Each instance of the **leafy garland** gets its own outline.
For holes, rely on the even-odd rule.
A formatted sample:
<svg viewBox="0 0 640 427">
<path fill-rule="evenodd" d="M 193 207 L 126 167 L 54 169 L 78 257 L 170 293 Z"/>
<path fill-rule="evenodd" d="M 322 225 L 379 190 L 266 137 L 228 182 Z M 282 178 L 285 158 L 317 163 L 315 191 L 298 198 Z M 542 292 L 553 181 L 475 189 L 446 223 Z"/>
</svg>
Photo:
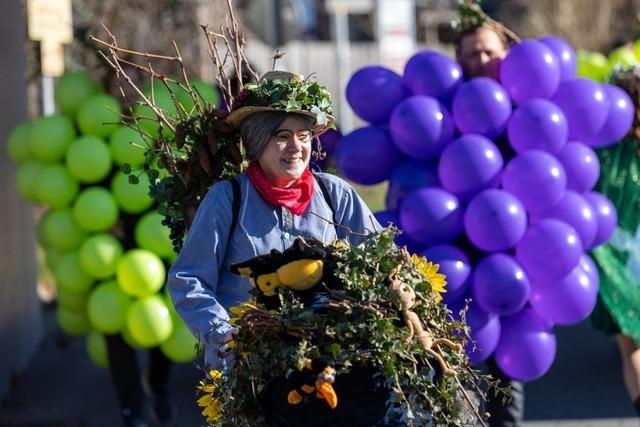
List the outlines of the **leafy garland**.
<svg viewBox="0 0 640 427">
<path fill-rule="evenodd" d="M 303 368 L 306 359 L 329 354 L 339 374 L 345 373 L 355 366 L 373 367 L 380 372 L 379 383 L 392 390 L 387 404 L 387 417 L 395 417 L 410 426 L 451 426 L 474 425 L 480 419 L 476 402 L 467 389 L 473 389 L 476 395 L 483 396 L 480 385 L 491 384 L 490 378 L 481 376 L 469 364 L 464 352 L 441 347 L 436 347 L 456 375 L 444 376 L 435 360 L 427 356 L 416 338 L 407 344 L 408 330 L 404 325 L 401 314 L 395 309 L 387 286 L 389 274 L 394 267 L 401 266 L 399 278 L 415 290 L 418 302 L 412 309 L 435 336 L 463 343 L 468 335 L 468 328 L 463 321 L 454 321 L 446 305 L 440 303 L 439 289 L 444 285 L 442 275 L 437 275 L 437 267 L 422 258 L 408 258 L 405 251 L 394 246 L 395 229 L 385 229 L 379 233 L 370 235 L 362 244 L 355 246 L 342 245 L 326 247 L 336 261 L 336 276 L 343 285 L 342 289 L 332 292 L 328 312 L 320 313 L 305 308 L 294 291 L 279 288 L 281 307 L 278 311 L 268 311 L 254 299 L 230 310 L 233 314 L 231 321 L 238 329 L 233 342 L 234 366 L 223 374 L 213 370 L 199 386 L 200 394 L 199 402 L 210 426 L 260 425 L 263 421 L 258 410 L 258 395 L 271 379 L 286 375 L 289 370 Z"/>
<path fill-rule="evenodd" d="M 259 84 L 251 83 L 244 86 L 248 92 L 245 98 L 240 102 L 234 103 L 234 108 L 238 108 L 244 106 L 266 106 L 281 109 L 288 111 L 304 110 L 316 114 L 316 120 L 317 124 L 322 126 L 328 124 L 328 116 L 332 114 L 332 105 L 330 92 L 324 87 L 318 83 L 307 79 L 301 80 L 290 80 L 277 79 L 261 82 Z"/>
</svg>

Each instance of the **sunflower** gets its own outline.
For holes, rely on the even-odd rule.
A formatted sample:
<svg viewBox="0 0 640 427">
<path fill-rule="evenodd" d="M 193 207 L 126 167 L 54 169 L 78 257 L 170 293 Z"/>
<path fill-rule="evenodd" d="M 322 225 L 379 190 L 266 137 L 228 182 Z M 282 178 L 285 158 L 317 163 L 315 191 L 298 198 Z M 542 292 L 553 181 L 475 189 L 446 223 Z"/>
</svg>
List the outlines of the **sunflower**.
<svg viewBox="0 0 640 427">
<path fill-rule="evenodd" d="M 438 273 L 439 265 L 429 261 L 424 257 L 420 257 L 415 254 L 413 254 L 411 258 L 412 262 L 423 277 L 428 281 L 436 295 L 436 302 L 440 302 L 442 298 L 441 294 L 446 292 L 445 287 L 447 283 L 445 274 Z"/>
</svg>

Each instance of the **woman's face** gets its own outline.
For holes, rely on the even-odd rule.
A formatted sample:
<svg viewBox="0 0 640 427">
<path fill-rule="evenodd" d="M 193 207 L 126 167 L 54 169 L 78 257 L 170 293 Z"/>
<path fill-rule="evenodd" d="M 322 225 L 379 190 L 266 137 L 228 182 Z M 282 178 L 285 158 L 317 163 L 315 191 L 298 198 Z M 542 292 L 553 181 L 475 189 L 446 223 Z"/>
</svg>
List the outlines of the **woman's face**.
<svg viewBox="0 0 640 427">
<path fill-rule="evenodd" d="M 313 134 L 304 120 L 290 115 L 274 133 L 258 159 L 259 164 L 267 178 L 279 187 L 287 187 L 293 184 L 303 173 L 308 166 L 310 159 Z"/>
</svg>

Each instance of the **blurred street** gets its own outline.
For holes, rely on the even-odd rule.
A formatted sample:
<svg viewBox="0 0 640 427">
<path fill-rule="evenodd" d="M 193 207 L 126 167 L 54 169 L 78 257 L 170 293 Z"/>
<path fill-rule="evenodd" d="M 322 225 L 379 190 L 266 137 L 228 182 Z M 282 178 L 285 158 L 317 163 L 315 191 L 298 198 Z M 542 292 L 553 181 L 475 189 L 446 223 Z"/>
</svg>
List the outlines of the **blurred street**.
<svg viewBox="0 0 640 427">
<path fill-rule="evenodd" d="M 558 351 L 555 363 L 549 373 L 541 379 L 527 385 L 526 414 L 526 427 L 636 427 L 640 425 L 627 398 L 621 379 L 617 349 L 613 341 L 592 330 L 587 321 L 575 326 L 557 328 Z M 53 306 L 45 309 L 45 341 L 24 376 L 17 381 L 13 390 L 9 392 L 0 409 L 0 427 L 111 427 L 121 425 L 116 397 L 107 371 L 94 365 L 85 355 L 84 340 L 76 337 L 65 343 L 56 332 Z M 172 425 L 188 427 L 203 425 L 194 397 L 194 387 L 200 375 L 191 364 L 176 365 L 172 377 L 173 395 L 178 408 L 178 420 Z M 143 364 L 145 358 L 139 357 Z"/>
</svg>

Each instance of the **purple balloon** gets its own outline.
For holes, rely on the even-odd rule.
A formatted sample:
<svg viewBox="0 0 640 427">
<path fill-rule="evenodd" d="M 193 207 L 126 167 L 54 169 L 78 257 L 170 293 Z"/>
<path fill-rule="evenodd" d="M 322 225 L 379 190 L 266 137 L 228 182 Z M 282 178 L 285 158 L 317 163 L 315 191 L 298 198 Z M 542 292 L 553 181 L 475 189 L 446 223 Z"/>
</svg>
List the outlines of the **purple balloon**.
<svg viewBox="0 0 640 427">
<path fill-rule="evenodd" d="M 577 68 L 577 62 L 575 53 L 571 46 L 564 40 L 558 37 L 553 36 L 549 36 L 538 39 L 540 42 L 544 44 L 552 50 L 558 60 L 560 67 L 560 82 L 565 81 L 575 77 Z"/>
<path fill-rule="evenodd" d="M 599 274 L 596 266 L 593 260 L 588 255 L 584 254 L 580 259 L 579 264 L 582 269 L 590 278 L 594 282 L 599 284 Z"/>
<path fill-rule="evenodd" d="M 400 211 L 400 222 L 409 237 L 419 243 L 426 245 L 431 245 L 447 243 L 454 239 L 461 233 L 463 212 L 458 200 L 453 194 L 437 188 L 428 188 L 414 191 L 407 196 L 402 204 Z"/>
<path fill-rule="evenodd" d="M 500 80 L 509 94 L 518 104 L 534 98 L 547 98 L 553 95 L 557 89 L 560 81 L 560 66 L 558 60 L 551 49 L 544 44 L 532 39 L 527 39 L 511 47 L 509 52 L 500 65 Z"/>
<path fill-rule="evenodd" d="M 546 321 L 530 308 L 526 308 L 518 313 L 502 319 L 501 326 L 501 336 L 495 351 L 496 362 L 501 371 L 511 378 L 522 381 L 530 381 L 539 378 L 549 370 L 554 360 L 556 352 L 556 337 Z"/>
<path fill-rule="evenodd" d="M 380 124 L 388 122 L 390 116 L 396 105 L 405 98 L 410 95 L 410 91 L 405 85 L 401 76 L 389 69 L 381 66 L 367 66 L 355 72 L 349 81 L 346 88 L 346 96 L 349 103 L 354 112 L 364 120 L 373 124 Z M 373 97 L 376 102 L 371 102 Z"/>
<path fill-rule="evenodd" d="M 454 301 L 464 294 L 467 288 L 471 271 L 470 261 L 464 252 L 455 246 L 447 245 L 437 245 L 429 247 L 420 254 L 424 256 L 430 261 L 439 264 L 439 272 L 445 274 L 447 283 L 444 298 L 445 302 Z"/>
<path fill-rule="evenodd" d="M 608 241 L 616 227 L 618 221 L 616 209 L 612 202 L 605 196 L 596 192 L 590 192 L 583 195 L 593 209 L 598 223 L 596 235 L 590 245 L 586 249 L 590 250 Z"/>
<path fill-rule="evenodd" d="M 600 84 L 589 79 L 583 78 L 574 78 L 561 83 L 557 91 L 551 100 L 563 110 L 569 126 L 569 139 L 586 140 L 597 133 L 603 127 L 609 111 L 609 102 L 606 93 Z"/>
<path fill-rule="evenodd" d="M 538 150 L 528 150 L 514 157 L 507 165 L 502 176 L 502 185 L 504 189 L 510 192 L 518 198 L 529 212 L 539 212 L 549 208 L 559 202 L 566 189 L 566 175 L 562 164 L 551 154 Z"/>
<path fill-rule="evenodd" d="M 463 74 L 460 65 L 455 61 L 435 51 L 426 50 L 417 53 L 411 57 L 405 66 L 403 74 L 404 81 L 414 95 L 425 95 L 434 97 L 445 103 L 451 99 L 456 90 L 462 82 L 463 78 Z"/>
<path fill-rule="evenodd" d="M 390 120 L 389 127 L 393 141 L 400 151 L 416 159 L 428 160 L 437 157 L 445 146 L 453 137 L 455 129 L 451 116 L 446 109 L 435 98 L 419 95 L 410 97 L 400 102 L 393 111 Z"/>
<path fill-rule="evenodd" d="M 392 172 L 389 178 L 389 183 L 386 198 L 386 206 L 390 209 L 399 209 L 402 201 L 408 193 L 420 188 L 433 187 L 440 187 L 440 183 L 438 178 L 436 165 L 431 163 L 414 159 L 405 159 L 399 163 L 397 167 Z"/>
<path fill-rule="evenodd" d="M 589 247 L 596 235 L 598 224 L 597 219 L 592 207 L 583 196 L 573 191 L 566 191 L 559 203 L 548 209 L 537 214 L 531 214 L 531 222 L 536 223 L 545 218 L 554 218 L 565 222 L 574 228 L 578 233 L 585 248 Z"/>
<path fill-rule="evenodd" d="M 406 247 L 409 253 L 421 253 L 425 249 L 425 245 L 421 243 L 417 242 L 409 237 L 406 232 L 402 232 L 401 234 L 396 237 L 394 241 L 397 246 L 402 247 Z"/>
<path fill-rule="evenodd" d="M 529 299 L 530 283 L 522 267 L 511 256 L 500 253 L 488 255 L 476 265 L 473 276 L 472 287 L 473 298 L 485 312 L 500 315 L 511 315 L 521 310 Z"/>
<path fill-rule="evenodd" d="M 635 108 L 628 94 L 623 90 L 615 85 L 607 84 L 603 84 L 602 86 L 610 103 L 609 111 L 605 122 L 600 131 L 585 142 L 591 146 L 598 148 L 607 146 L 619 141 L 623 137 L 627 134 L 633 122 L 635 115 Z"/>
<path fill-rule="evenodd" d="M 552 281 L 568 274 L 578 263 L 583 251 L 583 247 L 579 236 L 573 227 L 557 219 L 545 219 L 529 227 L 521 241 L 517 244 L 515 252 L 517 261 L 523 266 L 530 279 L 535 280 L 547 280 Z"/>
<path fill-rule="evenodd" d="M 577 142 L 568 142 L 560 151 L 557 155 L 558 160 L 561 162 L 565 170 L 567 179 L 567 189 L 573 190 L 579 193 L 583 193 L 592 189 L 598 181 L 600 173 L 600 164 L 596 153 L 587 145 Z"/>
<path fill-rule="evenodd" d="M 395 210 L 386 210 L 374 213 L 374 216 L 379 223 L 384 227 L 392 225 L 399 229 L 399 221 L 398 212 Z M 404 233 L 402 231 L 394 240 L 395 244 L 401 247 L 406 246 L 410 253 L 420 253 L 425 247 L 413 241 Z"/>
<path fill-rule="evenodd" d="M 484 77 L 478 77 L 464 83 L 460 87 L 453 98 L 452 111 L 455 123 L 461 133 L 473 133 L 480 134 L 492 139 L 501 134 L 504 130 L 512 109 L 510 97 L 501 85 L 492 79 Z"/>
<path fill-rule="evenodd" d="M 342 135 L 338 130 L 330 129 L 319 136 L 319 138 L 313 140 L 313 151 L 316 152 L 322 150 L 325 157 L 321 159 L 312 157 L 310 162 L 312 169 L 326 170 L 330 162 L 335 150 L 337 144 L 342 137 Z"/>
<path fill-rule="evenodd" d="M 384 228 L 390 225 L 394 225 L 397 227 L 399 223 L 398 218 L 397 212 L 393 210 L 386 210 L 384 211 L 380 211 L 373 214 L 375 218 Z"/>
<path fill-rule="evenodd" d="M 467 324 L 471 330 L 470 334 L 471 342 L 467 342 L 465 349 L 471 363 L 476 365 L 487 359 L 494 351 L 500 339 L 500 323 L 499 316 L 486 313 L 473 301 L 469 306 L 466 316 Z"/>
<path fill-rule="evenodd" d="M 341 131 L 333 129 L 329 129 L 320 135 L 319 139 L 323 149 L 326 151 L 327 157 L 330 157 L 335 151 L 336 147 L 342 136 Z"/>
<path fill-rule="evenodd" d="M 531 285 L 531 292 L 530 303 L 535 311 L 551 323 L 561 325 L 572 325 L 585 319 L 592 311 L 595 305 L 598 293 L 598 282 L 578 264 L 569 274 L 556 281 L 533 281 Z"/>
<path fill-rule="evenodd" d="M 485 188 L 497 187 L 503 165 L 503 159 L 499 150 L 492 141 L 480 135 L 466 134 L 447 145 L 441 155 L 438 167 L 438 176 L 444 189 L 457 195 L 462 201 L 466 201 Z"/>
<path fill-rule="evenodd" d="M 510 143 L 514 150 L 519 153 L 531 149 L 537 149 L 556 153 L 567 143 L 568 131 L 568 126 L 562 110 L 550 101 L 542 99 L 533 99 L 522 104 L 515 109 L 507 125 L 507 132 Z"/>
<path fill-rule="evenodd" d="M 471 200 L 464 215 L 464 229 L 470 241 L 481 250 L 490 252 L 506 250 L 517 244 L 523 236 L 527 227 L 527 216 L 523 205 L 512 195 L 505 191 L 496 189 L 489 189 L 483 191 Z"/>
<path fill-rule="evenodd" d="M 336 167 L 341 175 L 359 184 L 370 185 L 378 183 L 387 179 L 402 157 L 400 153 L 392 142 L 389 134 L 386 130 L 375 127 L 364 127 L 356 130 L 342 138 L 335 152 L 335 159 Z"/>
</svg>

